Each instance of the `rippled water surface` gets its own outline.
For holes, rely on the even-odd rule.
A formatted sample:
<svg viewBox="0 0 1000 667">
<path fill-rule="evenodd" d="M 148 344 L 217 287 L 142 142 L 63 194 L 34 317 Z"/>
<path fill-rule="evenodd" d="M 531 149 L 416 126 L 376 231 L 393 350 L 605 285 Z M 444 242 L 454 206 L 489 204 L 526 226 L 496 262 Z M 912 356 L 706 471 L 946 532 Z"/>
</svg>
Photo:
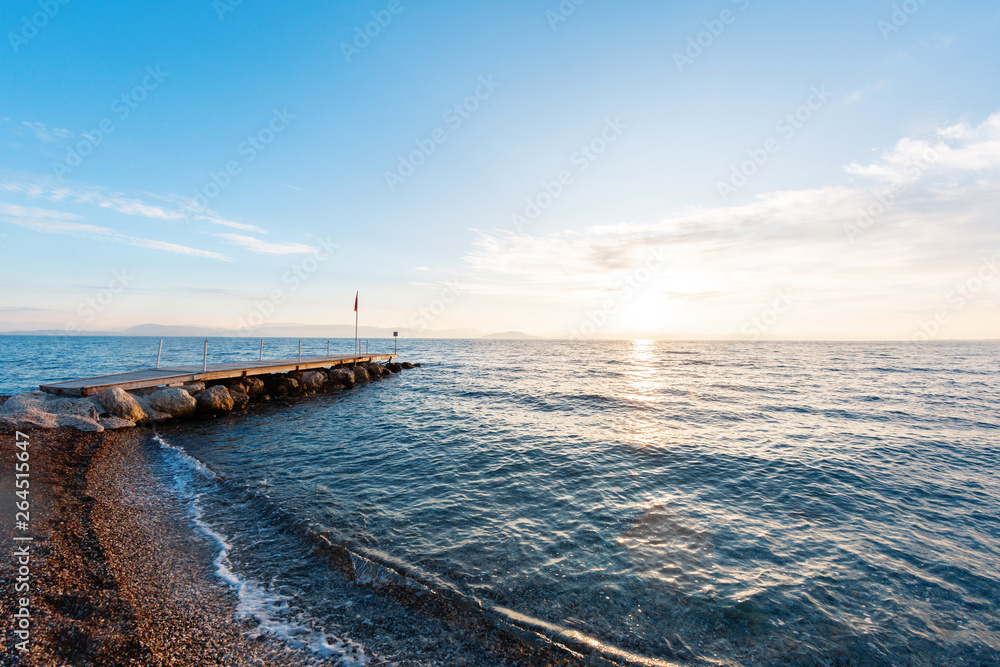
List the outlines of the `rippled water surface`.
<svg viewBox="0 0 1000 667">
<path fill-rule="evenodd" d="M 424 366 L 363 388 L 293 401 L 291 407 L 269 406 L 258 413 L 161 429 L 159 437 L 201 462 L 225 483 L 226 502 L 203 500 L 204 521 L 234 542 L 252 531 L 236 495 L 269 506 L 267 522 L 291 521 L 438 590 L 477 601 L 486 610 L 567 635 L 573 631 L 644 659 L 700 664 L 907 665 L 1000 664 L 1000 438 L 1000 345 L 983 343 L 892 344 L 485 341 L 404 341 L 401 356 Z M 247 577 L 266 582 L 283 568 L 281 557 L 257 554 L 249 538 L 243 550 Z M 304 584 L 295 590 L 295 605 L 321 618 L 322 591 Z M 105 349 L 140 343 L 105 338 Z M 9 364 L 15 339 L 0 339 Z"/>
</svg>

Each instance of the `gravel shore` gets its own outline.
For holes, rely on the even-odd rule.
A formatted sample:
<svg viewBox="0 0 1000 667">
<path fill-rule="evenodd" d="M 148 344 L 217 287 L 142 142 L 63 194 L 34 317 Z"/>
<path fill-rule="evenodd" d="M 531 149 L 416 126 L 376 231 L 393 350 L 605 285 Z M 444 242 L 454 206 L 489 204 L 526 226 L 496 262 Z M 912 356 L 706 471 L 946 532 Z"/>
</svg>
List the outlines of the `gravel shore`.
<svg viewBox="0 0 1000 667">
<path fill-rule="evenodd" d="M 31 457 L 32 617 L 30 652 L 17 651 L 13 631 L 15 564 L 11 557 L 0 563 L 3 608 L 1 665 L 45 666 L 66 665 L 292 665 L 343 664 L 302 649 L 294 649 L 270 634 L 253 633 L 255 621 L 236 619 L 237 598 L 232 587 L 215 576 L 211 564 L 219 548 L 195 533 L 182 505 L 161 487 L 147 464 L 151 451 L 146 430 L 88 434 L 65 430 L 29 432 Z M 583 665 L 581 657 L 443 603 L 360 585 L 334 563 L 320 574 L 332 597 L 349 600 L 333 631 L 363 645 L 370 665 L 424 666 L 429 665 Z M 7 541 L 14 535 L 14 432 L 0 433 L 0 453 L 4 462 L 0 474 L 0 526 Z M 364 608 L 364 623 L 352 612 Z"/>
</svg>

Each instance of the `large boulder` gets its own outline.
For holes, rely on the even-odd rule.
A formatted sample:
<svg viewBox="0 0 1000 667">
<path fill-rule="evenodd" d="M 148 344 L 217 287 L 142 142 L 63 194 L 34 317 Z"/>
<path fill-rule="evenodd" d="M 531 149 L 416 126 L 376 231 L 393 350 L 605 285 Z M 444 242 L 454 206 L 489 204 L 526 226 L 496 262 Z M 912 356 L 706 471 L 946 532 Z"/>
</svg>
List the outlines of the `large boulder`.
<svg viewBox="0 0 1000 667">
<path fill-rule="evenodd" d="M 389 372 L 394 373 L 399 373 L 402 369 L 401 364 L 392 362 L 387 362 L 384 366 Z"/>
<path fill-rule="evenodd" d="M 46 401 L 43 409 L 50 413 L 57 415 L 73 415 L 83 417 L 89 420 L 97 421 L 100 413 L 97 406 L 100 404 L 96 402 L 93 397 L 83 398 L 75 398 L 52 396 L 46 396 Z"/>
<path fill-rule="evenodd" d="M 142 404 L 147 415 L 146 423 L 155 423 L 165 421 L 173 418 L 170 414 L 156 410 L 146 404 Z"/>
<path fill-rule="evenodd" d="M 51 413 L 48 407 L 45 394 L 39 391 L 30 393 L 12 396 L 0 406 L 0 419 L 5 424 L 22 429 L 36 427 L 50 429 L 57 427 L 57 416 Z"/>
<path fill-rule="evenodd" d="M 146 413 L 134 397 L 119 387 L 115 387 L 98 395 L 97 400 L 107 413 L 114 417 L 135 423 L 146 419 Z"/>
<path fill-rule="evenodd" d="M 206 386 L 203 382 L 192 382 L 184 385 L 182 388 L 186 391 L 193 396 L 198 393 L 205 390 Z"/>
<path fill-rule="evenodd" d="M 245 379 L 247 394 L 251 397 L 257 396 L 265 392 L 265 385 L 264 381 L 256 377 L 249 377 Z"/>
<path fill-rule="evenodd" d="M 57 426 L 61 428 L 73 428 L 77 430 L 88 432 L 102 432 L 104 428 L 98 421 L 77 415 L 62 415 L 57 418 Z"/>
<path fill-rule="evenodd" d="M 317 371 L 308 371 L 302 374 L 301 384 L 304 391 L 320 391 L 328 378 L 325 373 Z"/>
<path fill-rule="evenodd" d="M 344 387 L 351 387 L 355 382 L 355 375 L 351 370 L 342 368 L 338 368 L 334 369 L 331 369 L 328 374 L 331 384 Z"/>
<path fill-rule="evenodd" d="M 232 410 L 234 406 L 234 401 L 232 396 L 228 389 L 222 385 L 217 385 L 197 393 L 196 402 L 198 411 L 204 414 L 215 414 Z"/>
<path fill-rule="evenodd" d="M 181 388 L 174 387 L 160 390 L 150 395 L 148 399 L 151 408 L 159 412 L 168 414 L 173 417 L 184 417 L 194 413 L 198 403 L 188 392 Z"/>
<path fill-rule="evenodd" d="M 100 417 L 98 422 L 103 429 L 108 430 L 113 430 L 123 428 L 135 427 L 136 423 L 132 421 L 113 416 Z"/>
<path fill-rule="evenodd" d="M 367 370 L 364 366 L 360 364 L 352 368 L 356 382 L 366 382 L 370 380 L 369 374 Z"/>
<path fill-rule="evenodd" d="M 236 391 L 230 390 L 230 395 L 233 401 L 234 406 L 233 409 L 243 409 L 250 403 L 250 396 L 244 391 Z"/>
<path fill-rule="evenodd" d="M 414 367 L 413 363 L 407 362 L 402 362 L 402 363 L 398 365 L 403 369 L 413 369 Z"/>
<path fill-rule="evenodd" d="M 298 380 L 292 377 L 279 377 L 276 382 L 277 387 L 279 391 L 283 388 L 286 389 L 284 393 L 291 394 L 299 393 L 300 387 Z"/>
</svg>

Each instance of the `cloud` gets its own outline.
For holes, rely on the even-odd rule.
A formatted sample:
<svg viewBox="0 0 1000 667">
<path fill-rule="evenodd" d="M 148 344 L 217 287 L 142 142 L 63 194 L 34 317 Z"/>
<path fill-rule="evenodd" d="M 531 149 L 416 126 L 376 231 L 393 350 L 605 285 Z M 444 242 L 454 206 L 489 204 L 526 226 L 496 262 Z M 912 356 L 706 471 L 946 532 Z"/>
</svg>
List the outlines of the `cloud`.
<svg viewBox="0 0 1000 667">
<path fill-rule="evenodd" d="M 22 125 L 30 129 L 35 135 L 40 140 L 47 143 L 55 143 L 60 139 L 68 139 L 74 135 L 68 130 L 63 128 L 48 127 L 44 123 L 23 121 Z"/>
<path fill-rule="evenodd" d="M 865 165 L 851 163 L 844 168 L 848 173 L 893 183 L 908 183 L 920 179 L 926 171 L 936 175 L 947 173 L 953 179 L 973 174 L 980 178 L 1000 168 L 1000 113 L 996 113 L 976 127 L 962 123 L 939 129 L 934 140 L 907 138 L 901 139 L 892 150 L 885 152 L 878 161 Z"/>
<path fill-rule="evenodd" d="M 311 254 L 317 251 L 316 247 L 304 244 L 288 242 L 284 243 L 279 243 L 267 242 L 253 237 L 242 235 L 227 233 L 225 234 L 216 234 L 216 236 L 250 251 L 263 254 Z"/>
<path fill-rule="evenodd" d="M 74 220 L 81 219 L 81 216 L 71 213 L 58 211 L 50 209 L 45 209 L 15 205 L 0 202 L 0 216 L 11 216 L 23 218 L 29 218 L 59 220 Z"/>
<path fill-rule="evenodd" d="M 294 185 L 282 182 L 271 180 L 272 183 L 280 185 L 300 192 L 306 194 L 308 194 L 306 190 Z"/>
<path fill-rule="evenodd" d="M 851 92 L 844 99 L 844 105 L 849 106 L 858 103 L 872 93 L 877 92 L 883 88 L 887 82 L 884 78 L 874 83 Z"/>
<path fill-rule="evenodd" d="M 886 331 L 912 321 L 929 304 L 935 306 L 955 280 L 961 280 L 988 254 L 1000 251 L 1000 228 L 995 223 L 1000 210 L 1000 113 L 975 126 L 960 124 L 942 128 L 931 138 L 905 138 L 871 164 L 847 164 L 846 173 L 864 178 L 865 183 L 766 193 L 745 204 L 688 208 L 651 224 L 612 224 L 532 236 L 503 231 L 481 231 L 464 258 L 466 292 L 515 299 L 576 313 L 612 296 L 626 294 L 625 280 L 648 262 L 651 253 L 661 253 L 668 261 L 643 285 L 670 314 L 666 326 L 690 332 L 697 326 L 724 332 L 738 332 L 747 312 L 772 299 L 776 290 L 792 286 L 811 301 L 816 324 L 832 335 L 858 323 L 845 319 L 845 312 L 864 313 L 879 320 Z M 914 173 L 912 163 L 929 149 L 936 153 L 936 159 Z M 857 224 L 862 213 L 871 217 L 859 239 L 844 232 Z M 886 182 L 906 184 L 891 191 Z"/>
<path fill-rule="evenodd" d="M 229 220 L 208 209 L 198 208 L 193 199 L 178 196 L 158 197 L 165 205 L 149 203 L 141 199 L 95 186 L 63 183 L 51 177 L 0 176 L 0 191 L 21 194 L 36 199 L 43 199 L 48 201 L 90 205 L 126 215 L 171 222 L 203 221 L 228 227 L 258 233 L 267 233 L 257 226 Z"/>
<path fill-rule="evenodd" d="M 164 251 L 176 254 L 201 257 L 224 261 L 233 261 L 222 254 L 158 240 L 136 237 L 118 232 L 106 227 L 69 221 L 65 219 L 50 219 L 28 216 L 13 216 L 3 212 L 9 208 L 22 208 L 0 205 L 0 213 L 2 221 L 39 232 L 63 235 L 80 236 L 119 243 L 132 246 Z M 29 209 L 35 212 L 46 212 L 41 209 Z"/>
<path fill-rule="evenodd" d="M 201 220 L 242 231 L 266 234 L 265 229 L 225 219 L 210 210 L 197 207 L 193 199 L 172 195 L 166 196 L 145 192 L 145 199 L 95 186 L 61 183 L 49 177 L 8 176 L 0 174 L 0 191 L 58 203 L 89 205 L 129 216 L 168 222 L 188 222 Z M 0 215 L 9 216 L 8 222 L 48 233 L 78 233 L 137 246 L 230 261 L 225 255 L 167 242 L 137 237 L 94 225 L 61 225 L 56 223 L 84 219 L 74 213 L 0 203 Z M 252 252 L 275 255 L 296 254 L 311 254 L 317 250 L 314 246 L 291 242 L 269 242 L 244 234 L 227 233 L 213 235 Z"/>
</svg>

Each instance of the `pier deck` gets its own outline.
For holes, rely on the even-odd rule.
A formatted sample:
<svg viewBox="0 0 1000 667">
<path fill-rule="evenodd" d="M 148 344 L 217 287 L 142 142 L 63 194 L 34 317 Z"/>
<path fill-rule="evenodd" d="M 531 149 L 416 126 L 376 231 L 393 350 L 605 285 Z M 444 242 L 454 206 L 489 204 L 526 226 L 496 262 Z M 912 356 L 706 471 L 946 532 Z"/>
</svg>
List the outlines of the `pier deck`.
<svg viewBox="0 0 1000 667">
<path fill-rule="evenodd" d="M 40 389 L 47 393 L 60 395 L 85 396 L 97 394 L 114 387 L 119 387 L 125 390 L 162 386 L 178 386 L 188 382 L 245 377 L 250 376 L 349 365 L 355 363 L 396 359 L 397 354 L 364 354 L 360 355 L 340 355 L 245 362 L 213 363 L 207 365 L 207 371 L 203 364 L 164 367 L 41 385 Z"/>
</svg>

